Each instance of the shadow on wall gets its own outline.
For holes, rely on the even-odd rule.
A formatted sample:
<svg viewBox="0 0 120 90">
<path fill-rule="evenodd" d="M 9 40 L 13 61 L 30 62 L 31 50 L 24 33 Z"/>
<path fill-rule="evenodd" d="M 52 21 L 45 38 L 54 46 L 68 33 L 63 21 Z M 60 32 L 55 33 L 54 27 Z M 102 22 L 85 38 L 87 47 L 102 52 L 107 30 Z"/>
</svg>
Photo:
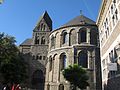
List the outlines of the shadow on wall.
<svg viewBox="0 0 120 90">
<path fill-rule="evenodd" d="M 28 75 L 28 77 L 23 85 L 23 88 L 26 90 L 26 89 L 29 90 L 27 89 L 40 90 L 44 90 L 45 75 L 45 66 L 40 63 L 39 61 L 34 59 L 34 61 L 32 55 L 29 53 L 25 54 L 23 54 L 23 56 L 25 60 L 25 61 L 28 65 L 27 71 Z"/>
<path fill-rule="evenodd" d="M 117 71 L 109 71 L 108 76 L 109 79 L 107 80 L 107 84 L 104 84 L 104 90 L 120 90 L 120 65 L 117 65 L 118 69 Z"/>
</svg>

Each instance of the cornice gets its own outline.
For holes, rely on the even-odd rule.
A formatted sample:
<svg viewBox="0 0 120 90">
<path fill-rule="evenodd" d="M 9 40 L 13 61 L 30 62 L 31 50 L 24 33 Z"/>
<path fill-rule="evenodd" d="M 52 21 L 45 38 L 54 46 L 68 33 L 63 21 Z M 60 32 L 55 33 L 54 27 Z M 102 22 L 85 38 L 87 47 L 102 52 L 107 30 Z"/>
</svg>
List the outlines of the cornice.
<svg viewBox="0 0 120 90">
<path fill-rule="evenodd" d="M 101 5 L 100 10 L 98 15 L 97 22 L 96 22 L 99 27 L 99 25 L 100 23 L 105 9 L 107 2 L 107 0 L 103 0 Z"/>
</svg>

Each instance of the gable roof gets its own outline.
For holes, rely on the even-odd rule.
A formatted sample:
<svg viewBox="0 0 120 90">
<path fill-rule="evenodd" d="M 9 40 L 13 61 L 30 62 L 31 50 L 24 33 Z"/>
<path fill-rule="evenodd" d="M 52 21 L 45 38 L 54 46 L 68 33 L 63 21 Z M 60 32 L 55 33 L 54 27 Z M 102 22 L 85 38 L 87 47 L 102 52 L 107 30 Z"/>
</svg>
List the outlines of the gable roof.
<svg viewBox="0 0 120 90">
<path fill-rule="evenodd" d="M 79 15 L 81 16 L 78 16 L 74 18 L 67 23 L 60 27 L 65 27 L 75 25 L 96 25 L 96 22 L 90 19 L 83 15 Z"/>
<path fill-rule="evenodd" d="M 32 43 L 32 39 L 27 39 L 22 43 L 21 42 L 20 46 L 23 45 L 31 45 Z"/>
<path fill-rule="evenodd" d="M 38 21 L 38 24 L 37 22 L 36 27 L 39 26 L 40 23 L 42 19 L 44 19 L 49 28 L 52 30 L 52 21 L 48 13 L 47 12 L 46 10 L 42 15 Z"/>
</svg>

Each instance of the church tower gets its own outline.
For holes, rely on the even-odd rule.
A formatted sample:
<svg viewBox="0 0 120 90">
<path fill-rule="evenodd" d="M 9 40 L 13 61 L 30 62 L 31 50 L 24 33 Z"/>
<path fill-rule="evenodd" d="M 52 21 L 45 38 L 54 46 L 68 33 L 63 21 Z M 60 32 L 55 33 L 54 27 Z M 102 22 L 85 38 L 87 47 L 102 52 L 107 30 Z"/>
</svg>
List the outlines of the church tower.
<svg viewBox="0 0 120 90">
<path fill-rule="evenodd" d="M 48 45 L 48 39 L 50 31 L 52 31 L 52 21 L 47 12 L 45 10 L 45 14 L 44 12 L 40 19 L 38 23 L 33 31 L 32 44 L 31 50 L 33 58 L 34 59 L 40 60 L 40 62 L 44 65 L 45 65 L 47 53 Z"/>
<path fill-rule="evenodd" d="M 47 12 L 45 11 L 42 16 L 41 16 L 39 21 L 34 30 L 33 31 L 32 44 L 31 48 L 32 58 L 32 62 L 33 60 L 32 64 L 35 63 L 35 67 L 33 71 L 31 68 L 32 71 L 30 72 L 33 72 L 32 77 L 32 84 L 33 88 L 36 88 L 40 90 L 44 90 L 44 84 L 43 86 L 45 79 L 45 66 L 47 58 L 48 48 L 48 40 L 50 39 L 48 39 L 50 31 L 52 30 L 52 21 Z M 39 88 L 36 87 L 41 87 Z M 35 62 L 36 60 L 36 64 Z"/>
<path fill-rule="evenodd" d="M 29 88 L 39 90 L 44 90 L 45 74 L 45 67 L 47 59 L 48 47 L 48 45 L 49 35 L 52 30 L 52 21 L 50 17 L 47 12 L 48 11 L 45 11 L 38 22 L 33 31 L 33 35 L 31 39 L 26 39 L 20 46 L 20 51 L 24 54 L 26 62 L 29 64 L 29 68 L 28 73 L 29 79 L 27 80 L 28 86 Z"/>
</svg>

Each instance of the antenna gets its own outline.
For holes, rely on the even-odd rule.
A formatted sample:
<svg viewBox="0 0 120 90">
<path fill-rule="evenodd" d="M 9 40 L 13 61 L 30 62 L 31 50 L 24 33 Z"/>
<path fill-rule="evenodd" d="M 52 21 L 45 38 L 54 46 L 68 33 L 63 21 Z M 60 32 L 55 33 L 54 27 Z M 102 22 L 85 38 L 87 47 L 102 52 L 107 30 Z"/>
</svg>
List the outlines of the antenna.
<svg viewBox="0 0 120 90">
<path fill-rule="evenodd" d="M 81 9 L 80 11 L 80 15 L 82 15 L 83 14 Z"/>
</svg>

